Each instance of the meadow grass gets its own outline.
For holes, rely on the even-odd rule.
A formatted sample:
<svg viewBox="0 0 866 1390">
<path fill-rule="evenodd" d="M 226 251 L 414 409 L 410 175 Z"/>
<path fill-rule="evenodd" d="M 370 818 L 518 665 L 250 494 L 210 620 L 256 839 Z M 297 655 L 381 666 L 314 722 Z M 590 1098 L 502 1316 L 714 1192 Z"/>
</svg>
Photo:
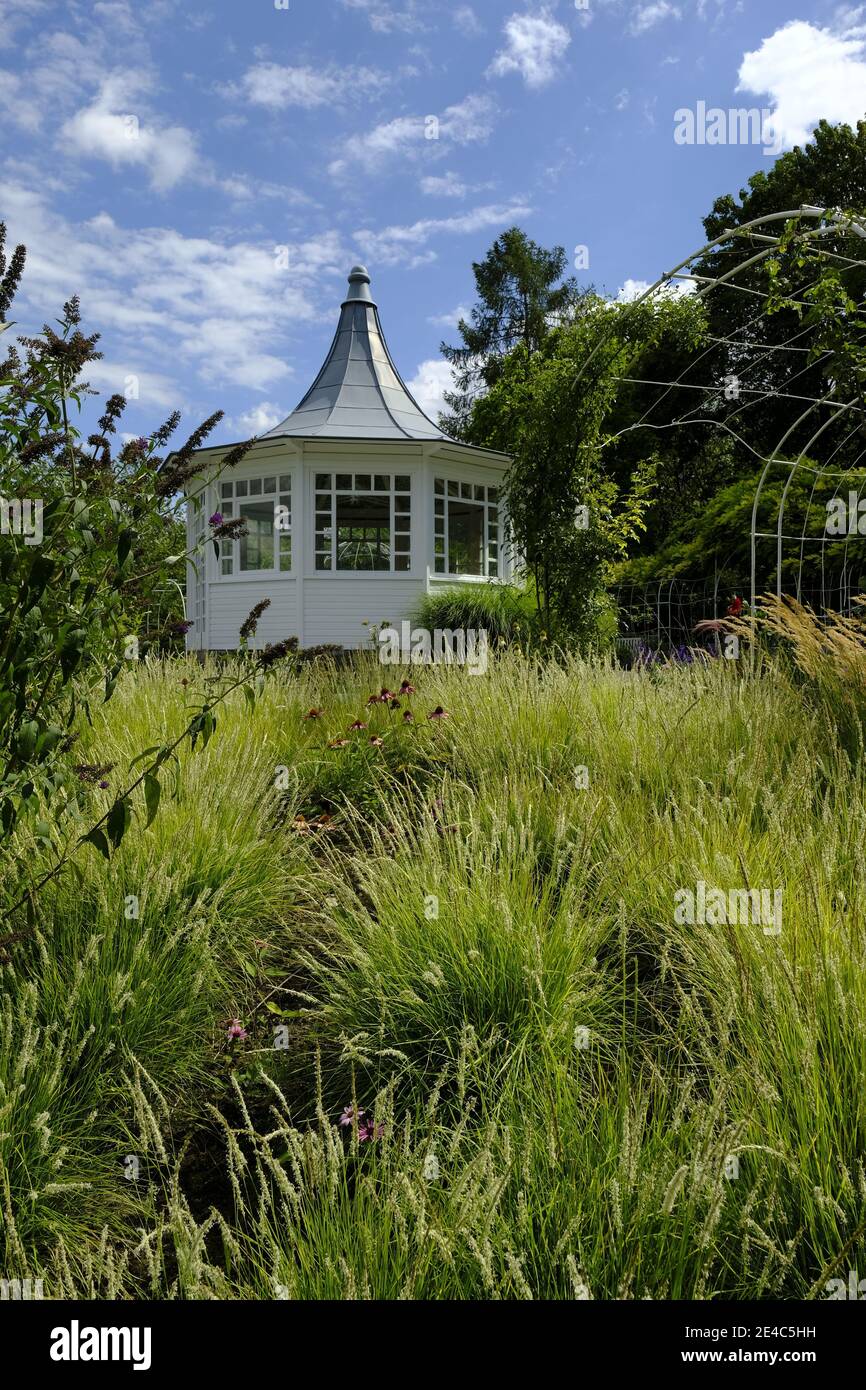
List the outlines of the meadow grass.
<svg viewBox="0 0 866 1390">
<path fill-rule="evenodd" d="M 631 671 L 563 656 L 544 661 L 504 649 L 483 677 L 449 666 L 411 670 L 413 720 L 366 699 L 396 674 L 371 658 L 275 673 L 253 710 L 233 699 L 207 748 L 188 755 L 151 828 L 134 827 L 109 865 L 91 848 L 79 854 L 80 878 L 65 877 L 41 899 L 38 933 L 21 941 L 3 970 L 0 1021 L 0 1144 L 5 1275 L 40 1275 L 58 1295 L 241 1298 L 822 1298 L 827 1279 L 865 1262 L 866 972 L 863 913 L 864 771 L 857 750 L 859 695 L 800 613 L 806 635 L 806 658 L 788 626 L 777 654 Z M 207 671 L 180 660 L 132 671 L 83 733 L 75 757 L 124 765 L 178 728 Z M 675 893 L 700 881 L 725 889 L 782 889 L 783 927 L 675 921 Z M 227 1041 L 228 1019 L 241 1019 L 247 1039 Z M 125 1177 L 125 1155 L 139 1159 L 138 1181 Z"/>
</svg>

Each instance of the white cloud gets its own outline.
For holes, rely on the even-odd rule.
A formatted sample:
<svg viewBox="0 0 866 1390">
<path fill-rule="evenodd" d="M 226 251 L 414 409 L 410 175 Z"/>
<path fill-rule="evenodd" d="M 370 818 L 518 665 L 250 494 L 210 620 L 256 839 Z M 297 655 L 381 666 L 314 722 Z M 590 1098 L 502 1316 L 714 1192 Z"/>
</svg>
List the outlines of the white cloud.
<svg viewBox="0 0 866 1390">
<path fill-rule="evenodd" d="M 280 406 L 268 401 L 263 401 L 242 414 L 235 420 L 229 422 L 229 427 L 232 431 L 240 436 L 260 435 L 267 432 L 285 419 L 289 412 Z"/>
<path fill-rule="evenodd" d="M 430 240 L 439 235 L 470 234 L 493 226 L 503 228 L 530 214 L 533 208 L 524 202 L 515 201 L 509 204 L 481 206 L 463 214 L 444 219 L 421 219 L 410 225 L 393 225 L 378 231 L 363 229 L 354 233 L 354 240 L 369 259 L 381 264 L 407 264 L 411 269 L 435 258 L 435 253 L 426 249 Z"/>
<path fill-rule="evenodd" d="M 371 27 L 375 31 L 384 33 L 395 32 L 413 33 L 425 27 L 418 13 L 417 0 L 407 0 L 406 8 L 400 9 L 390 4 L 385 0 L 340 0 L 346 8 L 361 11 L 366 14 Z"/>
<path fill-rule="evenodd" d="M 648 291 L 654 282 L 629 278 L 620 286 L 615 298 L 616 302 L 621 303 L 631 302 L 638 299 Z M 686 279 L 672 281 L 660 287 L 657 293 L 661 295 L 675 296 L 690 295 L 695 293 L 697 288 L 697 282 L 688 276 Z"/>
<path fill-rule="evenodd" d="M 48 8 L 48 0 L 0 0 L 0 48 L 11 47 L 13 43 L 16 28 L 34 16 L 41 15 Z"/>
<path fill-rule="evenodd" d="M 441 359 L 429 359 L 421 363 L 412 379 L 406 383 L 410 393 L 424 412 L 434 421 L 445 409 L 444 392 L 454 390 L 454 380 L 452 370 L 449 364 Z"/>
<path fill-rule="evenodd" d="M 468 185 L 462 182 L 454 172 L 449 171 L 441 176 L 427 176 L 421 179 L 420 183 L 421 191 L 426 195 L 463 199 L 469 190 Z"/>
<path fill-rule="evenodd" d="M 798 20 L 786 24 L 764 40 L 759 49 L 746 53 L 740 66 L 737 90 L 768 95 L 773 104 L 772 117 L 767 123 L 783 148 L 805 143 L 820 119 L 854 124 L 866 115 L 866 27 L 854 27 L 835 32 Z"/>
<path fill-rule="evenodd" d="M 171 378 L 162 373 L 144 368 L 137 357 L 124 361 L 102 359 L 87 366 L 85 376 L 90 385 L 108 395 L 115 394 L 125 395 L 134 383 L 135 398 L 146 404 L 148 408 L 169 412 L 178 406 L 178 387 Z"/>
<path fill-rule="evenodd" d="M 461 319 L 469 322 L 471 311 L 468 306 L 461 304 L 451 311 L 428 317 L 428 323 L 435 326 L 456 329 Z"/>
<path fill-rule="evenodd" d="M 293 106 L 311 109 L 338 104 L 353 96 L 381 90 L 389 84 L 389 77 L 371 68 L 357 68 L 347 77 L 345 69 L 334 67 L 286 66 L 271 62 L 260 62 L 246 71 L 241 79 L 240 92 L 252 103 L 276 111 Z M 238 89 L 231 88 L 232 95 Z"/>
<path fill-rule="evenodd" d="M 651 3 L 639 5 L 633 13 L 629 28 L 631 35 L 641 35 L 665 20 L 670 18 L 681 19 L 681 9 L 667 0 L 652 0 Z"/>
<path fill-rule="evenodd" d="M 475 37 L 484 32 L 484 27 L 471 5 L 461 5 L 455 11 L 452 16 L 453 23 L 460 33 L 467 37 Z"/>
<path fill-rule="evenodd" d="M 141 99 L 149 84 L 141 75 L 131 72 L 113 74 L 102 83 L 99 93 L 91 105 L 80 110 L 61 126 L 61 135 L 69 147 L 81 156 L 104 160 L 116 168 L 123 165 L 139 165 L 145 167 L 154 190 L 163 192 L 173 187 L 196 167 L 198 158 L 194 137 L 185 127 L 161 125 L 147 117 L 141 106 Z"/>
<path fill-rule="evenodd" d="M 470 95 L 461 102 L 449 107 L 439 116 L 401 116 L 375 127 L 367 133 L 350 138 L 343 146 L 343 155 L 330 163 L 329 172 L 336 178 L 357 167 L 368 172 L 377 170 L 398 156 L 416 159 L 427 152 L 434 154 L 442 151 L 449 145 L 462 145 L 485 142 L 492 132 L 496 107 L 493 102 L 485 96 Z"/>
<path fill-rule="evenodd" d="M 513 72 L 519 72 L 528 88 L 537 89 L 549 83 L 557 74 L 558 66 L 571 42 L 569 31 L 553 17 L 549 10 L 543 9 L 537 14 L 514 14 L 504 24 L 505 46 L 495 56 L 488 70 L 489 75 L 504 76 Z"/>
<path fill-rule="evenodd" d="M 29 85 L 22 78 L 11 72 L 0 70 L 0 109 L 12 123 L 31 133 L 36 131 L 41 124 L 42 110 L 39 103 L 29 95 Z"/>
<path fill-rule="evenodd" d="M 269 243 L 186 236 L 170 227 L 126 228 L 104 212 L 83 223 L 72 222 L 50 209 L 41 195 L 19 184 L 0 180 L 0 205 L 4 208 L 11 241 L 27 245 L 28 257 L 15 317 L 36 325 L 53 318 L 71 293 L 81 295 L 85 331 L 101 330 L 115 375 L 138 374 L 142 407 L 151 404 L 145 392 L 156 381 L 155 403 L 161 407 L 166 396 L 162 385 L 172 368 L 212 387 L 240 386 L 259 393 L 292 375 L 287 359 L 291 344 L 305 325 L 322 321 L 320 294 L 332 276 L 342 278 L 352 258 L 336 231 L 324 230 L 289 246 L 288 270 Z"/>
</svg>

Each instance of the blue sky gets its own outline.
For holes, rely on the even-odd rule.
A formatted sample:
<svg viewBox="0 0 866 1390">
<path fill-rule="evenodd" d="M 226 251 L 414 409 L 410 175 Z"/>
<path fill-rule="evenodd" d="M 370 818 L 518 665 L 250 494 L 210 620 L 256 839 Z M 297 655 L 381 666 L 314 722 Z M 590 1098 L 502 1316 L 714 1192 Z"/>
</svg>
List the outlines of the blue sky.
<svg viewBox="0 0 866 1390">
<path fill-rule="evenodd" d="M 176 0 L 0 0 L 0 216 L 30 253 L 16 318 L 23 332 L 56 315 L 65 297 L 80 293 L 87 331 L 101 331 L 104 359 L 90 375 L 94 386 L 128 393 L 127 431 L 144 434 L 177 405 L 190 427 L 218 407 L 228 416 L 218 438 L 240 438 L 278 422 L 303 396 L 330 342 L 349 267 L 359 259 L 369 267 L 392 354 L 420 402 L 433 412 L 448 374 L 437 350 L 473 297 L 471 266 L 504 228 L 516 222 L 544 245 L 586 246 L 590 266 L 575 273 L 612 296 L 634 292 L 702 244 L 701 220 L 719 194 L 738 191 L 750 173 L 773 162 L 761 143 L 679 144 L 673 136 L 678 109 L 746 107 L 769 111 L 768 129 L 780 149 L 804 140 L 819 118 L 853 121 L 866 113 L 866 6 L 811 0 L 492 0 L 448 4 L 438 0 L 229 0 L 182 4 Z"/>
</svg>

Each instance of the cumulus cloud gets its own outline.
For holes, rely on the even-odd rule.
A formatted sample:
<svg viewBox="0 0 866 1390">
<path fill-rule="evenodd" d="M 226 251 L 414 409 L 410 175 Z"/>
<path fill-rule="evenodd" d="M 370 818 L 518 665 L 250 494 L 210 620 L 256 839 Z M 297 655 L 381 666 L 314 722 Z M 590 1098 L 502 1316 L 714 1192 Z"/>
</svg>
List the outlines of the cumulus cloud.
<svg viewBox="0 0 866 1390">
<path fill-rule="evenodd" d="M 385 74 L 369 68 L 354 69 L 348 79 L 344 68 L 281 65 L 277 63 L 264 61 L 256 64 L 244 73 L 238 88 L 231 88 L 232 94 L 241 93 L 249 102 L 275 111 L 294 106 L 309 109 L 335 105 L 355 96 L 381 90 L 388 85 L 390 79 Z"/>
<path fill-rule="evenodd" d="M 427 176 L 422 178 L 420 182 L 421 191 L 426 195 L 463 199 L 469 190 L 468 185 L 461 181 L 454 172 L 449 171 L 441 176 Z"/>
<path fill-rule="evenodd" d="M 638 299 L 650 289 L 653 282 L 628 277 L 620 287 L 615 297 L 617 303 L 631 302 Z M 690 277 L 672 281 L 660 287 L 658 293 L 664 295 L 689 295 L 695 293 L 697 288 L 697 282 Z"/>
<path fill-rule="evenodd" d="M 428 359 L 420 364 L 411 380 L 406 383 L 410 393 L 424 412 L 434 421 L 446 408 L 443 393 L 454 390 L 454 380 L 452 370 L 448 363 L 440 359 Z"/>
<path fill-rule="evenodd" d="M 418 11 L 417 0 L 410 0 L 401 8 L 390 3 L 386 0 L 340 0 L 346 8 L 363 12 L 374 31 L 384 33 L 397 32 L 412 33 L 425 27 Z"/>
<path fill-rule="evenodd" d="M 147 117 L 142 108 L 142 97 L 149 87 L 146 79 L 135 73 L 114 73 L 103 82 L 94 101 L 64 122 L 61 128 L 61 135 L 68 147 L 80 156 L 104 160 L 116 168 L 125 165 L 140 165 L 146 170 L 153 188 L 160 193 L 171 189 L 195 168 L 198 158 L 194 136 L 182 126 L 161 124 Z"/>
<path fill-rule="evenodd" d="M 835 31 L 795 19 L 766 38 L 758 49 L 745 54 L 739 70 L 738 91 L 768 96 L 772 103 L 771 117 L 767 124 L 783 149 L 805 143 L 820 119 L 854 124 L 866 115 L 866 28 L 858 25 Z M 855 22 L 862 9 L 848 16 Z"/>
<path fill-rule="evenodd" d="M 430 316 L 427 321 L 434 326 L 456 329 L 461 320 L 470 321 L 471 308 L 460 303 L 454 310 L 442 314 Z"/>
<path fill-rule="evenodd" d="M 52 317 L 71 294 L 80 293 L 86 327 L 97 327 L 105 336 L 106 361 L 113 363 L 112 387 L 132 374 L 139 376 L 141 405 L 164 404 L 167 364 L 211 387 L 236 386 L 263 393 L 292 374 L 287 358 L 299 328 L 326 320 L 319 297 L 330 276 L 342 279 L 352 258 L 336 231 L 326 229 L 284 249 L 249 240 L 186 236 L 170 227 L 127 228 L 104 212 L 83 223 L 71 222 L 48 206 L 42 195 L 11 181 L 0 180 L 0 197 L 12 239 L 28 246 L 27 268 L 17 304 L 36 325 Z M 160 390 L 151 402 L 146 394 L 153 381 Z"/>
<path fill-rule="evenodd" d="M 9 121 L 31 134 L 39 128 L 42 118 L 42 110 L 39 102 L 31 97 L 29 85 L 15 73 L 0 70 L 0 109 Z"/>
<path fill-rule="evenodd" d="M 259 435 L 268 431 L 285 419 L 289 412 L 280 406 L 269 401 L 263 401 L 228 423 L 233 432 L 241 436 Z"/>
<path fill-rule="evenodd" d="M 343 146 L 343 154 L 329 164 L 329 172 L 337 178 L 353 168 L 359 168 L 367 172 L 376 171 L 397 156 L 417 159 L 426 153 L 439 153 L 451 146 L 485 142 L 492 133 L 496 108 L 489 97 L 470 95 L 461 102 L 448 107 L 441 115 L 417 115 L 401 116 L 375 126 L 372 130 L 349 139 Z"/>
<path fill-rule="evenodd" d="M 495 56 L 488 70 L 489 75 L 501 77 L 515 72 L 521 75 L 528 88 L 535 89 L 545 86 L 557 75 L 560 64 L 571 42 L 569 31 L 555 19 L 549 10 L 545 9 L 537 14 L 514 14 L 504 24 L 505 45 Z"/>
<path fill-rule="evenodd" d="M 681 19 L 681 9 L 667 0 L 652 0 L 651 3 L 639 5 L 633 13 L 629 28 L 632 34 L 638 36 L 646 32 L 667 19 L 674 18 Z"/>
<path fill-rule="evenodd" d="M 484 32 L 484 27 L 471 5 L 461 5 L 453 12 L 452 19 L 455 27 L 466 37 L 474 37 Z"/>
<path fill-rule="evenodd" d="M 437 219 L 421 219 L 410 225 L 392 225 L 380 230 L 364 229 L 355 232 L 354 239 L 367 257 L 381 264 L 407 264 L 411 268 L 435 259 L 435 254 L 427 245 L 434 237 L 442 235 L 469 234 L 492 227 L 503 228 L 532 213 L 532 207 L 521 200 L 510 203 L 481 206 L 459 215 Z"/>
</svg>

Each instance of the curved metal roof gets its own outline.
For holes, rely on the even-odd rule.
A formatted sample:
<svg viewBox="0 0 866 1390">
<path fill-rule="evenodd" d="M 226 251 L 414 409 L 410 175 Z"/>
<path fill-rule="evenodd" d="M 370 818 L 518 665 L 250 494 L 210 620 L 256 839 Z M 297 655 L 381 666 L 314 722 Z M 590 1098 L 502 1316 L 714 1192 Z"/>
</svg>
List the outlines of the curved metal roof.
<svg viewBox="0 0 866 1390">
<path fill-rule="evenodd" d="M 349 292 L 343 303 L 335 336 L 325 361 L 315 381 L 296 409 L 264 437 L 293 436 L 316 438 L 451 440 L 426 416 L 410 394 L 393 361 L 383 335 L 377 307 L 370 293 L 370 276 L 363 266 L 354 266 L 349 276 Z"/>
</svg>

